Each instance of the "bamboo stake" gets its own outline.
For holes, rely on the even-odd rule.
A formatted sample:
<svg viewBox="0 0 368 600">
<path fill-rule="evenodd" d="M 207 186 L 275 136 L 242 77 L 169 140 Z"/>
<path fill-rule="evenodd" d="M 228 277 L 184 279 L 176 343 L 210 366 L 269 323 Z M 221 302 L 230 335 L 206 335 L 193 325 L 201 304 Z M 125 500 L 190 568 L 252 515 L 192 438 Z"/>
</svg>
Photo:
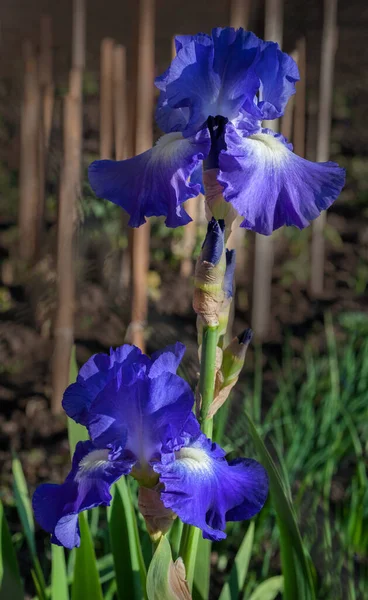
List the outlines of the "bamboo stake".
<svg viewBox="0 0 368 600">
<path fill-rule="evenodd" d="M 322 37 L 320 80 L 318 125 L 316 162 L 329 161 L 333 85 L 334 63 L 335 55 L 337 44 L 337 0 L 324 0 L 324 19 Z M 323 294 L 324 283 L 325 246 L 324 231 L 327 215 L 326 211 L 323 211 L 319 217 L 313 223 L 311 253 L 311 277 L 310 288 L 313 296 L 319 296 Z"/>
<path fill-rule="evenodd" d="M 230 26 L 236 28 L 241 28 L 248 29 L 249 17 L 250 16 L 251 0 L 232 0 L 230 10 Z"/>
<path fill-rule="evenodd" d="M 100 159 L 111 159 L 113 150 L 113 80 L 114 58 L 114 40 L 110 38 L 104 38 L 101 43 L 101 71 L 100 94 Z"/>
<path fill-rule="evenodd" d="M 72 41 L 72 64 L 73 68 L 84 69 L 85 65 L 85 50 L 86 44 L 85 40 L 86 32 L 86 0 L 73 0 L 73 18 Z"/>
<path fill-rule="evenodd" d="M 39 152 L 39 182 L 38 223 L 38 246 L 35 251 L 38 257 L 40 253 L 40 247 L 44 224 L 45 198 L 46 172 L 47 170 L 47 158 L 51 133 L 54 99 L 54 88 L 52 80 L 52 67 L 53 63 L 52 48 L 52 21 L 51 17 L 47 15 L 42 15 L 40 22 L 40 46 L 39 69 L 40 99 Z"/>
<path fill-rule="evenodd" d="M 239 225 L 243 219 L 239 220 L 238 226 L 234 225 L 234 226 L 227 242 L 227 248 L 236 250 L 236 262 L 235 281 L 239 281 L 244 275 L 246 267 L 247 258 L 244 244 L 245 230 L 239 227 Z M 241 27 L 246 30 L 248 29 L 251 5 L 251 0 L 232 0 L 230 8 L 230 27 L 239 28 Z M 229 317 L 229 328 L 231 328 L 233 319 Z M 229 330 L 229 336 L 232 340 L 231 332 Z M 232 307 L 232 311 L 234 311 L 234 301 Z"/>
<path fill-rule="evenodd" d="M 192 275 L 193 269 L 193 253 L 196 242 L 196 238 L 198 214 L 198 209 L 199 203 L 204 203 L 203 195 L 199 194 L 197 197 L 193 197 L 187 200 L 183 205 L 184 208 L 188 214 L 192 219 L 183 229 L 183 238 L 181 246 L 181 252 L 183 257 L 180 264 L 180 275 L 184 278 L 188 278 Z M 172 39 L 172 59 L 174 59 L 176 55 L 175 36 Z"/>
<path fill-rule="evenodd" d="M 274 257 L 273 240 L 272 236 L 265 236 L 257 234 L 255 238 L 255 255 L 252 310 L 252 326 L 256 336 L 260 340 L 264 339 L 269 332 L 271 304 L 271 295 L 272 273 Z M 283 0 L 266 0 L 265 29 L 265 39 L 275 41 L 282 47 L 283 20 Z M 278 121 L 265 121 L 264 126 L 277 131 L 279 126 Z"/>
<path fill-rule="evenodd" d="M 114 118 L 115 152 L 116 160 L 124 160 L 132 155 L 131 144 L 129 143 L 128 128 L 128 106 L 127 95 L 126 72 L 126 50 L 124 46 L 120 45 L 116 45 L 114 49 L 113 81 L 114 101 Z M 129 248 L 127 247 L 123 252 L 120 271 L 120 287 L 123 289 L 128 289 L 130 282 L 130 265 Z M 125 211 L 122 211 L 122 215 L 121 222 L 123 231 L 128 229 L 128 217 Z"/>
<path fill-rule="evenodd" d="M 300 38 L 297 43 L 298 63 L 300 77 L 300 81 L 296 83 L 295 105 L 293 131 L 293 136 L 294 152 L 304 158 L 305 156 L 305 128 L 306 106 L 306 42 L 305 38 Z"/>
<path fill-rule="evenodd" d="M 284 114 L 281 120 L 281 134 L 289 141 L 291 141 L 293 134 L 293 127 L 295 107 L 295 95 L 291 96 L 286 106 Z M 297 49 L 290 53 L 290 55 L 298 65 L 299 63 L 299 58 L 298 51 Z M 297 87 L 299 83 L 298 81 Z"/>
<path fill-rule="evenodd" d="M 53 67 L 53 60 L 52 47 L 53 43 L 52 26 L 52 18 L 48 15 L 42 15 L 40 23 L 40 69 L 39 78 L 42 91 L 42 112 L 44 135 L 45 145 L 46 151 L 48 148 L 51 131 L 54 100 L 54 89 L 52 73 Z"/>
<path fill-rule="evenodd" d="M 82 116 L 82 83 L 85 52 L 85 0 L 74 0 L 73 7 L 73 46 L 72 50 L 73 66 L 70 73 L 69 92 L 64 101 L 64 154 L 59 197 L 57 255 L 57 310 L 55 322 L 54 336 L 55 340 L 52 361 L 52 382 L 53 392 L 51 409 L 54 414 L 60 413 L 62 409 L 61 404 L 62 395 L 69 381 L 69 368 L 74 335 L 75 283 L 74 263 L 75 259 L 75 238 L 77 219 L 77 201 L 81 191 Z"/>
<path fill-rule="evenodd" d="M 23 44 L 24 66 L 24 87 L 21 111 L 20 154 L 20 192 L 18 221 L 19 225 L 19 253 L 21 258 L 27 261 L 34 261 L 38 244 L 39 229 L 38 222 L 39 210 L 38 206 L 39 200 L 39 129 L 40 99 L 39 95 L 37 58 L 31 43 L 27 41 Z"/>
<path fill-rule="evenodd" d="M 150 148 L 153 142 L 152 126 L 154 94 L 153 80 L 154 76 L 154 48 L 155 10 L 155 0 L 140 0 L 139 5 L 138 56 L 137 73 L 136 124 L 135 153 L 139 154 Z M 139 228 L 133 229 L 131 238 L 132 258 L 132 300 L 130 334 L 133 343 L 144 351 L 145 347 L 144 329 L 147 317 L 148 302 L 147 289 L 147 280 L 149 264 L 149 247 L 150 227 L 148 222 Z"/>
<path fill-rule="evenodd" d="M 114 128 L 115 150 L 116 160 L 125 160 L 130 154 L 128 151 L 128 127 L 127 110 L 128 106 L 127 99 L 126 76 L 126 50 L 124 46 L 120 45 L 116 45 L 114 49 L 113 58 L 113 89 L 114 111 Z"/>
</svg>

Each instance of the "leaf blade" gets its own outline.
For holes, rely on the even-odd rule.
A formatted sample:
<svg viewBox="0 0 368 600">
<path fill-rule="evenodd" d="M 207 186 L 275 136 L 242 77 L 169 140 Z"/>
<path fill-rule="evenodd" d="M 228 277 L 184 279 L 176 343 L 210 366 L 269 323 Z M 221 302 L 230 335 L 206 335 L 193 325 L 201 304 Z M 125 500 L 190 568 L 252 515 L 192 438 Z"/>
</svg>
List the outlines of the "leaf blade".
<svg viewBox="0 0 368 600">
<path fill-rule="evenodd" d="M 231 570 L 229 580 L 225 583 L 218 600 L 237 600 L 238 597 L 243 588 L 248 570 L 253 545 L 255 524 L 253 520 L 249 524 L 248 528 L 241 545 L 236 555 L 233 566 Z"/>
<path fill-rule="evenodd" d="M 5 600 L 9 598 L 13 600 L 23 600 L 24 596 L 23 587 L 20 575 L 19 567 L 5 514 L 3 505 L 0 498 L 0 599 Z"/>
<path fill-rule="evenodd" d="M 244 411 L 248 423 L 249 431 L 259 457 L 269 476 L 270 484 L 270 494 L 277 516 L 278 525 L 280 530 L 280 543 L 282 564 L 284 580 L 284 600 L 294 600 L 300 593 L 300 585 L 305 591 L 305 600 L 315 600 L 315 588 L 311 560 L 304 546 L 297 523 L 293 507 L 289 499 L 283 482 L 274 462 L 258 432 L 256 427 L 247 411 Z"/>
<path fill-rule="evenodd" d="M 79 514 L 79 522 L 81 538 L 81 543 L 80 547 L 76 549 L 76 557 L 73 575 L 72 591 L 71 596 L 72 600 L 79 600 L 82 598 L 88 598 L 88 600 L 104 600 L 100 583 L 93 543 L 85 513 Z"/>
<path fill-rule="evenodd" d="M 145 597 L 146 573 L 142 552 L 139 540 L 138 527 L 134 510 L 126 480 L 123 476 L 113 487 L 112 491 L 113 497 L 111 505 L 108 509 L 108 520 L 111 544 L 115 567 L 117 588 L 117 592 L 119 600 L 140 600 Z"/>
</svg>

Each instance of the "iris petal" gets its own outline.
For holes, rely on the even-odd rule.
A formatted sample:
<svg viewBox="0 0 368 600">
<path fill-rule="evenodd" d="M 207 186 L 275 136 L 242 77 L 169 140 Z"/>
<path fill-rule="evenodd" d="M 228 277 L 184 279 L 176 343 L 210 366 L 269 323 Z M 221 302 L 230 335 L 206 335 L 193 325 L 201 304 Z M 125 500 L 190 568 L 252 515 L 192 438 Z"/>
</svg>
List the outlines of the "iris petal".
<svg viewBox="0 0 368 600">
<path fill-rule="evenodd" d="M 168 371 L 164 371 L 159 374 L 153 362 L 152 373 L 142 371 L 132 372 L 132 380 L 128 383 L 120 385 L 117 379 L 112 380 L 103 390 L 92 404 L 89 413 L 89 422 L 88 427 L 91 438 L 97 447 L 102 448 L 113 444 L 126 448 L 144 462 L 149 462 L 161 452 L 162 445 L 165 445 L 170 438 L 175 438 L 181 431 L 191 411 L 194 401 L 193 394 L 188 383 L 178 376 Z M 161 364 L 165 362 L 165 356 L 156 358 Z"/>
<path fill-rule="evenodd" d="M 240 137 L 232 125 L 228 124 L 225 137 L 228 150 L 222 152 L 219 159 L 220 169 L 218 180 L 224 187 L 224 196 L 244 218 L 242 226 L 262 234 L 268 235 L 283 225 L 293 225 L 301 229 L 309 225 L 309 222 L 319 216 L 320 212 L 328 208 L 340 193 L 345 181 L 345 171 L 333 162 L 314 163 L 301 158 L 292 152 L 281 136 L 275 136 L 268 133 L 255 134 L 247 138 Z"/>
<path fill-rule="evenodd" d="M 177 38 L 176 45 L 178 53 L 165 73 L 156 79 L 156 85 L 161 91 L 157 113 L 158 124 L 166 131 L 182 130 L 185 136 L 191 135 L 203 127 L 208 117 L 220 115 L 229 119 L 236 118 L 241 107 L 252 103 L 259 86 L 259 78 L 253 68 L 262 42 L 254 35 L 241 29 L 237 30 L 230 28 L 218 28 L 213 30 L 212 37 L 202 34 L 194 36 L 181 36 Z M 189 109 L 189 117 L 186 112 L 184 120 L 181 113 L 175 112 L 180 109 Z M 173 112 L 169 115 L 170 106 Z M 183 127 L 186 119 L 188 123 Z"/>
<path fill-rule="evenodd" d="M 124 474 L 129 473 L 134 462 L 131 456 L 122 453 L 118 459 L 110 460 L 108 450 L 99 450 L 90 442 L 78 442 L 73 459 L 72 468 L 64 483 L 60 485 L 52 484 L 44 484 L 38 487 L 34 494 L 32 503 L 37 522 L 47 531 L 52 534 L 52 542 L 70 549 L 80 544 L 80 535 L 77 516 L 82 511 L 101 505 L 109 505 L 111 500 L 110 487 L 114 482 Z"/>
<path fill-rule="evenodd" d="M 172 510 L 186 523 L 199 527 L 203 532 L 203 537 L 217 541 L 226 538 L 224 531 L 227 521 L 232 520 L 249 519 L 260 511 L 268 495 L 268 477 L 263 467 L 252 459 L 239 459 L 228 464 L 224 456 L 225 452 L 202 434 L 186 442 L 185 446 L 170 455 L 171 459 L 163 461 L 154 467 L 159 474 L 161 483 L 165 486 L 161 496 L 164 505 Z"/>
<path fill-rule="evenodd" d="M 181 205 L 189 198 L 198 195 L 201 186 L 189 182 L 190 176 L 201 160 L 207 156 L 210 146 L 209 132 L 205 130 L 192 137 L 184 139 L 180 133 L 171 133 L 160 138 L 153 148 L 133 158 L 123 161 L 102 160 L 93 162 L 89 168 L 89 180 L 96 195 L 109 200 L 125 209 L 130 215 L 129 225 L 136 228 L 145 222 L 145 217 L 156 216 L 165 216 L 167 227 L 175 227 L 186 224 L 191 220 L 189 216 Z"/>
<path fill-rule="evenodd" d="M 281 51 L 277 43 L 263 41 L 260 54 L 254 69 L 260 80 L 260 87 L 258 97 L 258 101 L 252 105 L 248 104 L 243 107 L 258 119 L 275 119 L 283 115 L 287 103 L 291 95 L 295 94 L 295 83 L 300 79 L 298 67 L 292 57 Z"/>
<path fill-rule="evenodd" d="M 176 344 L 168 346 L 163 349 L 156 352 L 151 356 L 152 364 L 149 373 L 150 378 L 160 375 L 163 372 L 167 372 L 175 374 L 184 355 L 185 351 L 185 347 L 182 343 L 178 342 Z"/>
<path fill-rule="evenodd" d="M 70 385 L 66 390 L 63 397 L 63 407 L 69 417 L 83 425 L 87 425 L 89 408 L 92 402 L 109 381 L 113 379 L 121 369 L 124 364 L 125 368 L 133 362 L 149 360 L 146 356 L 142 355 L 141 350 L 134 346 L 124 345 L 115 350 L 111 349 L 109 355 L 101 353 L 93 355 L 82 367 L 79 372 L 76 383 Z"/>
</svg>

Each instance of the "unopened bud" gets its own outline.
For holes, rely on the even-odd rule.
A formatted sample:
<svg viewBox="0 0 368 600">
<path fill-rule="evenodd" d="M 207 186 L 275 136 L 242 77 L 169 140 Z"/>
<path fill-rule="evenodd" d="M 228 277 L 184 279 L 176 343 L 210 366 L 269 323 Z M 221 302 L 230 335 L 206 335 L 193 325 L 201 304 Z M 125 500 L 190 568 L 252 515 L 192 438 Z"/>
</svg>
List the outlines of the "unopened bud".
<svg viewBox="0 0 368 600">
<path fill-rule="evenodd" d="M 253 336 L 253 331 L 250 329 L 246 329 L 241 335 L 236 336 L 223 352 L 223 360 L 221 369 L 224 379 L 224 386 L 227 385 L 235 379 L 237 381 L 244 364 L 247 349 Z"/>
<path fill-rule="evenodd" d="M 236 255 L 235 250 L 230 250 L 226 249 L 226 269 L 224 278 L 223 282 L 224 298 L 220 311 L 219 316 L 219 336 L 223 336 L 226 332 L 230 311 L 231 304 L 234 290 L 234 277 L 236 261 Z"/>
<path fill-rule="evenodd" d="M 211 405 L 207 417 L 212 418 L 227 399 L 232 389 L 238 381 L 239 376 L 244 364 L 247 349 L 252 338 L 253 334 L 252 329 L 247 329 L 241 334 L 233 339 L 231 343 L 223 350 L 223 358 L 221 368 L 218 372 L 216 378 L 214 402 Z"/>
<path fill-rule="evenodd" d="M 203 172 L 203 182 L 205 194 L 205 206 L 206 216 L 209 220 L 212 217 L 224 220 L 226 228 L 225 233 L 225 241 L 229 238 L 233 226 L 235 221 L 239 215 L 231 203 L 226 201 L 223 196 L 223 186 L 219 183 L 217 179 L 219 172 L 219 168 L 212 168 Z"/>
<path fill-rule="evenodd" d="M 185 567 L 182 559 L 180 557 L 173 563 L 170 543 L 164 535 L 160 541 L 152 559 L 148 570 L 146 588 L 148 600 L 192 600 L 186 577 Z"/>
<path fill-rule="evenodd" d="M 205 326 L 217 326 L 219 313 L 224 296 L 223 285 L 224 274 L 226 269 L 225 247 L 224 240 L 224 222 L 213 219 L 208 223 L 208 228 L 205 240 L 195 267 L 193 307 L 195 311 L 201 318 Z"/>
</svg>

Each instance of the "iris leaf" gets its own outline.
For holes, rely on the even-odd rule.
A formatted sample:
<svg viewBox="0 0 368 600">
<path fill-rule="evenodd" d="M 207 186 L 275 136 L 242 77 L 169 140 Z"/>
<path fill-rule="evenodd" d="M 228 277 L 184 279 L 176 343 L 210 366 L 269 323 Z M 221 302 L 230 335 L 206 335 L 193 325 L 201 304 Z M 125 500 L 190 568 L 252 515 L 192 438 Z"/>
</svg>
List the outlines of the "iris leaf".
<svg viewBox="0 0 368 600">
<path fill-rule="evenodd" d="M 87 429 L 83 426 L 77 423 L 68 417 L 67 421 L 68 425 L 68 435 L 70 450 L 71 457 L 73 456 L 76 445 L 79 441 L 84 441 L 89 439 Z M 78 374 L 78 368 L 76 360 L 76 355 L 75 346 L 73 346 L 72 351 L 70 363 L 69 376 L 69 382 L 70 384 L 75 382 Z"/>
<path fill-rule="evenodd" d="M 33 570 L 32 575 L 40 600 L 46 599 L 46 586 L 42 570 L 37 556 L 34 532 L 35 529 L 31 502 L 28 491 L 27 485 L 21 464 L 18 458 L 15 456 L 12 461 L 12 467 L 14 491 L 14 496 L 17 509 L 29 550 L 32 558 L 33 566 Z"/>
<path fill-rule="evenodd" d="M 268 579 L 260 584 L 253 592 L 249 599 L 244 597 L 244 600 L 274 600 L 283 590 L 283 576 L 276 576 Z"/>
<path fill-rule="evenodd" d="M 2 502 L 0 501 L 0 599 L 5 600 L 9 598 L 13 600 L 23 600 L 24 596 L 23 588 L 20 576 L 19 568 L 11 537 Z"/>
<path fill-rule="evenodd" d="M 126 480 L 123 476 L 112 488 L 113 499 L 109 508 L 108 506 L 108 519 L 111 544 L 115 567 L 117 588 L 117 592 L 119 600 L 141 600 L 146 597 L 146 571 L 140 543 L 138 529 L 135 512 Z"/>
<path fill-rule="evenodd" d="M 210 578 L 210 565 L 211 541 L 204 539 L 201 535 L 198 541 L 197 553 L 194 573 L 193 588 L 193 600 L 207 600 L 209 596 Z"/>
<path fill-rule="evenodd" d="M 80 600 L 83 598 L 88 598 L 88 600 L 103 600 L 103 596 L 100 583 L 93 543 L 86 517 L 84 513 L 79 514 L 79 522 L 81 538 L 81 543 L 80 547 L 76 549 L 76 558 L 73 577 L 72 592 L 71 596 L 73 600 Z"/>
<path fill-rule="evenodd" d="M 248 570 L 253 545 L 254 535 L 254 527 L 255 529 L 254 521 L 250 522 L 242 543 L 236 555 L 233 566 L 231 570 L 229 579 L 223 587 L 218 600 L 237 600 L 243 588 Z"/>
<path fill-rule="evenodd" d="M 284 581 L 284 591 L 283 596 L 284 600 L 295 600 L 295 598 L 303 598 L 303 600 L 315 600 L 314 568 L 307 551 L 304 546 L 298 527 L 293 506 L 289 498 L 284 484 L 273 460 L 261 438 L 249 414 L 245 410 L 245 415 L 248 423 L 249 431 L 260 460 L 269 475 L 271 500 L 276 513 L 280 537 L 281 558 Z"/>
<path fill-rule="evenodd" d="M 64 548 L 53 544 L 51 546 L 52 559 L 51 574 L 51 596 L 52 600 L 69 600 L 68 584 L 67 577 Z"/>
</svg>

